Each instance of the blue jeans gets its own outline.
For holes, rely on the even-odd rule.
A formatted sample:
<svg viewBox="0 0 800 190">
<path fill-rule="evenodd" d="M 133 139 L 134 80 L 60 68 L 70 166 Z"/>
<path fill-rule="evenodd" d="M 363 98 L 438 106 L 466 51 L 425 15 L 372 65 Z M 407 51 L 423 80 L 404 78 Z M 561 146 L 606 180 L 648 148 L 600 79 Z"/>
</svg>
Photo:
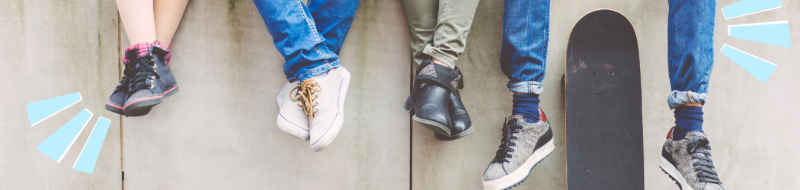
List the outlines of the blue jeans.
<svg viewBox="0 0 800 190">
<path fill-rule="evenodd" d="M 669 74 L 672 91 L 669 95 L 668 102 L 671 109 L 685 103 L 705 103 L 706 95 L 714 58 L 713 45 L 713 36 L 716 0 L 669 0 L 668 33 L 668 54 Z M 512 92 L 540 94 L 543 90 L 542 83 L 545 74 L 547 49 L 549 34 L 549 0 L 506 0 L 505 5 L 501 63 L 502 69 L 509 79 L 507 88 Z"/>
<path fill-rule="evenodd" d="M 340 66 L 338 55 L 355 15 L 360 0 L 308 0 L 308 7 L 299 0 L 253 0 L 265 23 L 277 49 L 285 59 L 284 72 L 288 80 L 298 80 L 303 81 L 314 76 L 328 71 L 333 68 Z"/>
</svg>

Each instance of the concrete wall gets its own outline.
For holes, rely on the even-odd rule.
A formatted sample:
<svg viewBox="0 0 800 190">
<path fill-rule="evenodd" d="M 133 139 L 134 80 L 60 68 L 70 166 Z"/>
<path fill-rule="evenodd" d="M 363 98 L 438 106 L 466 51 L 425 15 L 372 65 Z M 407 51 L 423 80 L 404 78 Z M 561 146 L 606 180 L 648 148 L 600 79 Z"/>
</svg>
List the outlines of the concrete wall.
<svg viewBox="0 0 800 190">
<path fill-rule="evenodd" d="M 119 76 L 118 53 L 119 21 L 114 3 L 107 1 L 85 1 L 75 2 L 32 0 L 4 3 L 0 8 L 0 75 L 3 79 L 0 92 L 0 153 L 0 189 L 118 189 L 122 187 L 120 153 L 120 116 L 104 110 L 104 101 L 117 84 Z M 61 162 L 57 163 L 35 148 L 84 108 L 90 110 L 94 115 Z M 83 173 L 72 168 L 85 142 L 99 117 L 111 119 L 111 125 L 93 174 Z M 79 91 L 83 100 L 56 115 L 32 127 L 28 121 L 26 104 Z"/>
<path fill-rule="evenodd" d="M 434 140 L 432 132 L 412 122 L 402 106 L 411 84 L 407 26 L 399 1 L 363 0 L 342 51 L 342 63 L 353 75 L 345 110 L 345 126 L 333 144 L 321 153 L 314 153 L 307 143 L 285 134 L 274 125 L 277 106 L 274 98 L 285 81 L 281 73 L 283 60 L 271 43 L 271 38 L 251 1 L 191 1 L 173 43 L 172 66 L 182 90 L 144 117 L 122 118 L 103 109 L 103 103 L 118 81 L 120 51 L 129 45 L 119 21 L 114 1 L 67 1 L 16 1 L 0 8 L 0 61 L 5 90 L 1 91 L 0 127 L 0 189 L 237 189 L 481 189 L 480 177 L 499 146 L 501 121 L 511 113 L 511 94 L 502 86 L 508 81 L 499 69 L 503 0 L 483 0 L 479 6 L 465 53 L 458 63 L 464 72 L 467 86 L 462 93 L 476 129 L 471 135 L 451 143 Z M 797 61 L 800 53 L 791 49 L 727 37 L 727 25 L 782 20 L 789 20 L 792 32 L 798 31 L 800 3 L 784 0 L 782 9 L 729 20 L 717 14 L 715 51 L 728 44 L 775 63 L 779 67 L 764 85 L 721 53 L 716 53 L 708 102 L 705 107 L 705 129 L 712 143 L 715 164 L 726 187 L 733 189 L 800 189 L 800 154 L 796 150 L 800 145 L 792 136 L 800 131 L 796 118 L 800 104 L 793 95 L 800 93 Z M 658 167 L 658 156 L 667 131 L 674 120 L 665 100 L 670 89 L 667 73 L 667 0 L 613 0 L 591 1 L 551 1 L 551 25 L 547 72 L 541 106 L 545 110 L 554 130 L 557 149 L 532 172 L 529 179 L 516 189 L 566 189 L 566 154 L 563 93 L 559 89 L 567 37 L 574 22 L 585 13 L 598 8 L 613 8 L 628 16 L 638 33 L 643 81 L 645 184 L 647 189 L 679 189 Z M 93 175 L 71 169 L 80 149 L 73 148 L 61 163 L 54 162 L 34 148 L 84 107 L 96 114 L 88 125 L 93 126 L 98 114 L 113 121 Z M 34 127 L 28 126 L 25 104 L 77 91 L 81 91 L 84 101 Z M 88 134 L 87 129 L 79 138 L 74 147 L 82 147 Z M 738 0 L 718 0 L 718 10 Z M 793 46 L 800 47 L 800 37 L 793 35 Z M 124 185 L 118 174 L 125 170 Z"/>
</svg>

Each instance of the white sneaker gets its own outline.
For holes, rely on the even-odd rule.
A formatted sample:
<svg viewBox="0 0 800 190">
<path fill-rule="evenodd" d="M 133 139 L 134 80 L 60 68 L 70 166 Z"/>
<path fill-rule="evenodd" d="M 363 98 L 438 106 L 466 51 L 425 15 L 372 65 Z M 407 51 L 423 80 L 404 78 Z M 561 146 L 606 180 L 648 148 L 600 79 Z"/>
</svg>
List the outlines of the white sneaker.
<svg viewBox="0 0 800 190">
<path fill-rule="evenodd" d="M 307 116 L 304 112 L 302 105 L 298 98 L 297 89 L 299 82 L 296 80 L 293 82 L 288 81 L 277 97 L 277 100 L 280 111 L 277 117 L 277 125 L 282 130 L 305 141 L 309 141 L 309 121 Z"/>
<path fill-rule="evenodd" d="M 310 127 L 310 146 L 314 151 L 319 152 L 329 145 L 337 135 L 343 124 L 344 119 L 343 112 L 346 93 L 348 89 L 351 75 L 344 67 L 337 67 L 324 74 L 319 75 L 305 81 L 300 86 L 306 94 L 306 112 L 312 113 L 308 115 Z"/>
</svg>

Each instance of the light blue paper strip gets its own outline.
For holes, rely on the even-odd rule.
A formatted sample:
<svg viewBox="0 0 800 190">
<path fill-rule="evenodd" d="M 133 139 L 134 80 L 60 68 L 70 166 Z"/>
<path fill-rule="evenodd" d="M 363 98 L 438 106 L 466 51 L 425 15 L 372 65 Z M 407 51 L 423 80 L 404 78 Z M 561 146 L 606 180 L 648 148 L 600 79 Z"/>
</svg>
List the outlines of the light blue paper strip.
<svg viewBox="0 0 800 190">
<path fill-rule="evenodd" d="M 76 140 L 78 136 L 88 123 L 93 114 L 88 110 L 88 109 L 84 109 L 65 124 L 49 137 L 38 146 L 37 147 L 40 151 L 44 153 L 52 159 L 60 163 L 66 153 Z"/>
<path fill-rule="evenodd" d="M 747 71 L 763 83 L 765 83 L 767 80 L 775 70 L 778 66 L 765 60 L 757 57 L 732 47 L 725 44 L 722 49 L 721 52 Z"/>
<path fill-rule="evenodd" d="M 724 14 L 725 19 L 729 19 L 747 15 L 775 9 L 783 7 L 780 0 L 743 0 L 738 2 L 722 8 L 723 16 Z"/>
<path fill-rule="evenodd" d="M 31 126 L 33 126 L 50 117 L 77 103 L 82 100 L 79 92 L 69 94 L 36 102 L 30 103 L 26 105 Z"/>
<path fill-rule="evenodd" d="M 100 152 L 108 131 L 110 124 L 110 120 L 100 117 L 92 131 L 75 164 L 73 167 L 76 170 L 91 174 L 96 164 Z"/>
<path fill-rule="evenodd" d="M 787 21 L 778 21 L 776 22 L 758 23 L 742 25 L 735 25 L 729 26 L 729 36 L 737 38 L 759 42 L 774 45 L 791 48 L 790 34 L 789 25 Z"/>
</svg>

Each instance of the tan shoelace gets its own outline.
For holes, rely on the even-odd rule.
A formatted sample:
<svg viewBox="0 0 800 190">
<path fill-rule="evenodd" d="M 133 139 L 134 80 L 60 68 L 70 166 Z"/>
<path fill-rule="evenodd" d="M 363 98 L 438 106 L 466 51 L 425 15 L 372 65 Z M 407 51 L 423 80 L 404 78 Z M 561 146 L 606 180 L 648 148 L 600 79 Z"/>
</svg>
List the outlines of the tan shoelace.
<svg viewBox="0 0 800 190">
<path fill-rule="evenodd" d="M 305 113 L 309 119 L 309 124 L 311 124 L 313 120 L 314 115 L 319 110 L 313 108 L 319 104 L 315 101 L 317 97 L 314 93 L 321 91 L 321 88 L 316 81 L 315 83 L 313 79 L 307 79 L 307 80 L 299 84 L 291 90 L 290 94 L 292 95 L 291 100 L 301 102 L 296 105 L 302 108 Z"/>
</svg>

